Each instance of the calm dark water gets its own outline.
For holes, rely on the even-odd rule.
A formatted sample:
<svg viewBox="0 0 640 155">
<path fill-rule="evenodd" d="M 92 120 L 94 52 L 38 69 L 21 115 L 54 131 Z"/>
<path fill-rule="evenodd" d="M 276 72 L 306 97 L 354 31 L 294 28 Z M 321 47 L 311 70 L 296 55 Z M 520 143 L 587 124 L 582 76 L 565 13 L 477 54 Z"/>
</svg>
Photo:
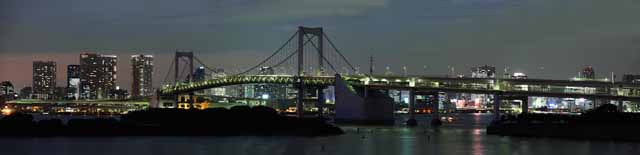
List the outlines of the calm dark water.
<svg viewBox="0 0 640 155">
<path fill-rule="evenodd" d="M 30 138 L 23 139 L 13 138 L 0 138 L 0 154 L 12 154 L 27 155 L 31 154 L 66 155 L 107 154 L 130 155 L 149 154 L 186 155 L 195 154 L 202 155 L 225 154 L 243 155 L 264 154 L 289 154 L 293 155 L 306 154 L 344 154 L 353 155 L 364 154 L 368 155 L 373 154 L 387 155 L 392 154 L 431 154 L 448 155 L 455 154 L 466 155 L 470 154 L 475 155 L 511 154 L 516 155 L 556 155 L 609 154 L 640 154 L 640 143 L 604 141 L 593 141 L 539 138 L 521 138 L 486 135 L 483 127 L 491 120 L 491 115 L 460 114 L 452 116 L 458 119 L 437 129 L 423 125 L 411 128 L 399 125 L 382 127 L 370 126 L 343 126 L 347 133 L 339 136 L 312 138 L 290 137 L 132 137 L 98 138 Z M 430 119 L 426 116 L 419 116 L 418 120 L 423 123 Z M 404 116 L 399 116 L 398 121 L 405 120 Z"/>
</svg>

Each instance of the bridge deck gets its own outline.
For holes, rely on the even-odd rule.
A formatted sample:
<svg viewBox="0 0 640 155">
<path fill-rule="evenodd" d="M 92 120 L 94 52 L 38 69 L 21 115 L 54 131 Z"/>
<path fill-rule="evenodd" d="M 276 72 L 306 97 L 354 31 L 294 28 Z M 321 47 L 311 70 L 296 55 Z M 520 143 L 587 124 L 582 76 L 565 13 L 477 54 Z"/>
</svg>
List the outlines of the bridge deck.
<svg viewBox="0 0 640 155">
<path fill-rule="evenodd" d="M 344 76 L 343 78 L 353 86 L 370 88 L 375 89 L 397 89 L 410 90 L 433 91 L 465 93 L 517 95 L 574 98 L 593 98 L 619 100 L 631 100 L 636 101 L 640 100 L 640 84 L 624 83 L 616 83 L 596 81 L 543 80 L 539 79 L 501 79 L 479 78 L 453 78 L 417 76 L 413 77 L 381 76 L 372 77 L 362 76 Z M 259 75 L 257 76 L 235 76 L 213 79 L 197 82 L 186 83 L 174 85 L 169 85 L 162 88 L 161 94 L 165 95 L 186 93 L 206 89 L 232 85 L 258 83 L 289 84 L 294 85 L 298 83 L 296 77 L 284 75 Z M 329 86 L 334 84 L 335 80 L 333 76 L 311 76 L 309 77 L 302 77 L 306 86 Z"/>
</svg>

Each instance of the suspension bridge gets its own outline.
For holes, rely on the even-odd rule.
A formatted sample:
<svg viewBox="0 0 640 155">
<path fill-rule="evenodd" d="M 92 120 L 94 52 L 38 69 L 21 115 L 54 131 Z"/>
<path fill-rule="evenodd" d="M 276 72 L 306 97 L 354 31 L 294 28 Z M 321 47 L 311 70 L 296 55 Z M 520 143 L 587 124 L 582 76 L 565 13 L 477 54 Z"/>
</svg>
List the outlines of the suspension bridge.
<svg viewBox="0 0 640 155">
<path fill-rule="evenodd" d="M 468 93 L 493 95 L 493 103 L 499 103 L 503 100 L 522 100 L 523 107 L 522 112 L 528 112 L 527 98 L 531 96 L 545 97 L 584 98 L 595 100 L 640 101 L 640 84 L 592 81 L 549 80 L 539 79 L 474 78 L 414 76 L 397 76 L 373 75 L 361 73 L 352 65 L 322 28 L 299 27 L 297 31 L 268 57 L 245 70 L 219 77 L 202 80 L 193 80 L 193 65 L 195 60 L 211 72 L 217 72 L 212 68 L 207 66 L 191 52 L 178 51 L 172 63 L 174 76 L 172 81 L 163 86 L 158 92 L 158 96 L 193 95 L 193 92 L 219 87 L 246 84 L 275 84 L 290 85 L 297 88 L 296 108 L 298 117 L 304 116 L 303 99 L 311 92 L 317 94 L 318 107 L 322 108 L 323 101 L 323 90 L 330 86 L 335 86 L 336 106 L 336 117 L 343 117 L 347 119 L 357 119 L 382 120 L 387 119 L 392 112 L 388 106 L 377 102 L 386 101 L 380 94 L 381 91 L 392 90 L 410 90 L 410 100 L 409 109 L 413 107 L 416 95 L 436 95 L 440 93 Z M 265 72 L 264 67 L 274 69 L 280 71 Z M 493 104 L 494 111 L 499 111 L 499 104 Z M 169 76 L 169 71 L 164 80 Z"/>
</svg>

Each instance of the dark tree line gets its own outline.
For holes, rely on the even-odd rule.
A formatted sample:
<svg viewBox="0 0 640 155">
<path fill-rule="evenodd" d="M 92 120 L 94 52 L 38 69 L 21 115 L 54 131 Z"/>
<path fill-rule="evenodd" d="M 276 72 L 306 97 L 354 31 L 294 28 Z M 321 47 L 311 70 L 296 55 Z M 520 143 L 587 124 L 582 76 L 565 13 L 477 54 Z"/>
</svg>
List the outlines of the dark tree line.
<svg viewBox="0 0 640 155">
<path fill-rule="evenodd" d="M 0 135 L 5 136 L 234 136 L 241 135 L 274 136 L 282 135 L 291 136 L 321 136 L 343 134 L 342 129 L 327 123 L 321 118 L 298 118 L 280 115 L 272 108 L 261 106 L 254 107 L 242 106 L 237 106 L 229 109 L 221 108 L 215 108 L 203 110 L 161 109 L 152 109 L 141 111 L 136 111 L 123 115 L 120 119 L 108 118 L 82 119 L 72 119 L 65 123 L 59 119 L 52 119 L 35 121 L 31 115 L 19 113 L 13 114 L 0 119 Z"/>
</svg>

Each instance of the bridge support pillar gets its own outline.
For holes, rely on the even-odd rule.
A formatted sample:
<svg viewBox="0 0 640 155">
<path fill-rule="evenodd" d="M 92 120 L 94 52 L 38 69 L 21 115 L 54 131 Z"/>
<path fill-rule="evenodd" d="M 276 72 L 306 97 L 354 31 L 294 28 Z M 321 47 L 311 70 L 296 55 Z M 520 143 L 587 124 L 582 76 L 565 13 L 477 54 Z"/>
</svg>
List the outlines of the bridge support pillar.
<svg viewBox="0 0 640 155">
<path fill-rule="evenodd" d="M 502 100 L 501 99 L 501 94 L 494 94 L 493 113 L 494 111 L 494 120 L 499 120 L 500 118 L 500 105 Z"/>
<path fill-rule="evenodd" d="M 303 80 L 301 76 L 298 76 L 298 90 L 297 95 L 296 110 L 298 118 L 303 118 L 304 116 L 304 103 L 305 90 Z"/>
<path fill-rule="evenodd" d="M 195 107 L 194 108 L 195 97 L 194 92 L 190 92 L 188 96 L 188 99 L 189 109 L 194 109 Z"/>
<path fill-rule="evenodd" d="M 528 98 L 530 97 L 526 96 L 523 96 L 521 100 L 522 104 L 521 102 L 521 106 L 522 110 L 521 108 L 522 113 L 528 113 L 529 106 L 528 102 Z"/>
<path fill-rule="evenodd" d="M 625 103 L 621 100 L 616 100 L 616 101 L 618 104 L 617 103 L 618 109 L 620 112 L 624 112 L 624 106 L 623 108 L 624 104 L 622 103 Z"/>
<path fill-rule="evenodd" d="M 431 125 L 434 126 L 440 126 L 442 123 L 441 119 L 440 121 L 439 109 L 439 105 L 440 101 L 439 94 L 438 92 L 430 92 L 432 93 L 428 93 L 432 96 L 431 102 L 432 100 L 431 106 L 432 104 L 432 114 Z"/>
<path fill-rule="evenodd" d="M 415 92 L 411 90 L 410 92 L 409 90 L 409 102 L 408 107 L 409 111 L 410 119 L 414 119 L 415 117 Z"/>
<path fill-rule="evenodd" d="M 325 97 L 324 90 L 321 86 L 319 89 L 318 87 L 317 94 L 317 103 L 316 107 L 318 108 L 318 115 L 319 117 L 323 117 L 324 107 L 325 101 Z"/>
<path fill-rule="evenodd" d="M 417 124 L 417 120 L 415 118 L 415 94 L 414 90 L 409 90 L 409 100 L 408 107 L 409 113 L 408 111 L 409 117 L 409 118 L 406 122 L 407 125 L 410 126 L 416 126 Z"/>
</svg>

